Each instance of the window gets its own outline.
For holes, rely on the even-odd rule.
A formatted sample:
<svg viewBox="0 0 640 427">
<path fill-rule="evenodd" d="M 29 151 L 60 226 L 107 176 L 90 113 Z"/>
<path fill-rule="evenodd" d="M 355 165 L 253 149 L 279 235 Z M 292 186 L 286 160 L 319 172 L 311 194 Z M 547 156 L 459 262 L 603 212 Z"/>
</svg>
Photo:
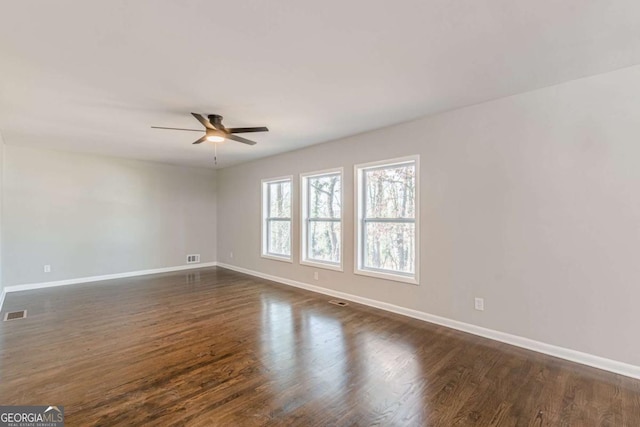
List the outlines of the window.
<svg viewBox="0 0 640 427">
<path fill-rule="evenodd" d="M 355 273 L 415 284 L 418 284 L 418 225 L 417 221 L 419 205 L 418 200 L 418 156 L 407 158 L 356 166 L 357 191 L 356 264 Z"/>
<path fill-rule="evenodd" d="M 301 205 L 302 217 L 301 250 L 301 263 L 342 271 L 342 169 L 327 171 L 301 175 L 302 201 Z"/>
<path fill-rule="evenodd" d="M 263 215 L 262 256 L 287 261 L 291 261 L 291 221 L 292 181 L 290 177 L 262 181 Z"/>
</svg>

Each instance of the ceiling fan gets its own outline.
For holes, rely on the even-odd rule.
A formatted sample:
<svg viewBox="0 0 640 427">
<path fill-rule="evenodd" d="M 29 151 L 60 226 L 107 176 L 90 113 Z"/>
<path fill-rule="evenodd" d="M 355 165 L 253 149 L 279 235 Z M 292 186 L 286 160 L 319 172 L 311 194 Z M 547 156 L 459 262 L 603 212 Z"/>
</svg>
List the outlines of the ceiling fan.
<svg viewBox="0 0 640 427">
<path fill-rule="evenodd" d="M 217 115 L 208 115 L 206 119 L 201 114 L 191 113 L 206 129 L 202 130 L 164 127 L 151 126 L 155 129 L 161 129 L 203 132 L 206 134 L 192 144 L 200 144 L 206 141 L 217 143 L 228 139 L 250 145 L 255 145 L 257 142 L 235 135 L 238 133 L 264 132 L 268 131 L 268 127 L 254 127 L 232 128 L 226 128 L 222 123 L 223 116 Z"/>
</svg>

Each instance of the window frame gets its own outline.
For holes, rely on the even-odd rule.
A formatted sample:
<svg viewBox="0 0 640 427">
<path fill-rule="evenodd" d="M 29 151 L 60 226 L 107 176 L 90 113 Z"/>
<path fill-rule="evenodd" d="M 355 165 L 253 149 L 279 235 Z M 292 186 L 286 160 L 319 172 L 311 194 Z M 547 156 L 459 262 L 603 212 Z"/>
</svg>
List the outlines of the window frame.
<svg viewBox="0 0 640 427">
<path fill-rule="evenodd" d="M 300 205 L 301 230 L 300 237 L 300 256 L 299 263 L 303 265 L 343 272 L 344 270 L 344 180 L 344 169 L 341 167 L 304 173 L 300 173 L 300 194 L 301 192 Z M 341 206 L 339 219 L 322 218 L 317 220 L 329 222 L 338 222 L 340 225 L 340 261 L 337 263 L 312 259 L 309 259 L 307 254 L 309 233 L 309 226 L 311 221 L 308 214 L 309 210 L 309 178 L 326 176 L 338 174 L 340 178 L 340 200 Z"/>
<path fill-rule="evenodd" d="M 261 253 L 262 258 L 279 261 L 292 263 L 294 250 L 293 245 L 293 223 L 294 201 L 293 196 L 294 192 L 293 177 L 292 175 L 278 177 L 261 180 Z M 287 218 L 273 218 L 269 217 L 270 209 L 269 185 L 288 181 L 290 185 L 290 216 Z M 289 221 L 289 241 L 290 253 L 288 256 L 269 252 L 269 239 L 270 221 Z"/>
<path fill-rule="evenodd" d="M 415 155 L 359 164 L 354 165 L 354 198 L 355 202 L 354 217 L 354 230 L 355 234 L 354 247 L 354 274 L 383 279 L 415 285 L 419 285 L 420 253 L 420 155 Z M 407 163 L 413 163 L 415 168 L 415 193 L 414 197 L 415 211 L 415 216 L 414 220 L 404 219 L 375 219 L 375 222 L 402 223 L 414 223 L 414 244 L 415 262 L 413 274 L 407 274 L 390 270 L 364 267 L 365 241 L 366 236 L 365 229 L 367 222 L 374 222 L 365 218 L 366 209 L 365 196 L 365 171 L 390 168 Z"/>
</svg>

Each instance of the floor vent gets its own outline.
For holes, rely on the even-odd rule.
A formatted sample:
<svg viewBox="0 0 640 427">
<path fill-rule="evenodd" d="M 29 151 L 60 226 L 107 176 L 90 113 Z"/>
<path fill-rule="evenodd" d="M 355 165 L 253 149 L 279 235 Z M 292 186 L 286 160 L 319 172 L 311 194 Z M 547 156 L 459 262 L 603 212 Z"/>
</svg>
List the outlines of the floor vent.
<svg viewBox="0 0 640 427">
<path fill-rule="evenodd" d="M 348 306 L 348 303 L 343 301 L 335 300 L 330 300 L 329 303 L 343 307 Z"/>
<path fill-rule="evenodd" d="M 27 310 L 20 310 L 22 311 L 11 312 L 7 312 L 4 317 L 4 321 L 14 320 L 26 318 L 27 316 Z"/>
</svg>

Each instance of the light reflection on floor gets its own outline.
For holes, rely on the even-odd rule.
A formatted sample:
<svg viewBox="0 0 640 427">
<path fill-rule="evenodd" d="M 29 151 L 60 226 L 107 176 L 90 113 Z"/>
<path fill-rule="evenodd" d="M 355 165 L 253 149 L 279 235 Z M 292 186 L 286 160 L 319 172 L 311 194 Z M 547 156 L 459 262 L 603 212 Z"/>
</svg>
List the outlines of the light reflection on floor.
<svg viewBox="0 0 640 427">
<path fill-rule="evenodd" d="M 395 406 L 400 405 L 413 408 L 411 420 L 404 421 L 418 424 L 422 423 L 425 398 L 423 394 L 424 383 L 416 382 L 416 378 L 421 378 L 421 367 L 420 362 L 416 356 L 416 349 L 410 342 L 396 340 L 392 337 L 381 337 L 370 332 L 366 332 L 358 335 L 356 346 L 360 349 L 359 355 L 364 361 L 365 383 L 364 390 L 376 390 L 362 400 L 368 407 L 367 411 L 371 413 L 387 413 Z M 382 389 L 385 393 L 379 393 Z"/>
<path fill-rule="evenodd" d="M 263 308 L 262 315 L 262 337 L 261 341 L 262 347 L 262 361 L 268 369 L 274 373 L 273 380 L 273 385 L 275 389 L 282 391 L 288 388 L 291 384 L 295 382 L 295 373 L 297 358 L 296 354 L 293 316 L 290 304 L 273 299 L 262 297 L 262 304 Z"/>
<path fill-rule="evenodd" d="M 384 413 L 391 409 L 389 401 L 415 408 L 413 412 L 415 417 L 409 421 L 413 423 L 421 423 L 424 403 L 422 389 L 424 385 L 415 383 L 415 379 L 420 377 L 421 368 L 414 345 L 407 340 L 398 340 L 391 336 L 381 336 L 368 332 L 346 332 L 342 320 L 331 315 L 332 309 L 301 308 L 292 306 L 287 302 L 266 294 L 261 296 L 262 306 L 261 361 L 271 374 L 271 390 L 281 393 L 280 399 L 276 394 L 275 399 L 284 402 L 294 393 L 304 394 L 304 399 L 324 398 L 330 395 L 335 403 L 350 401 L 371 413 Z"/>
</svg>

